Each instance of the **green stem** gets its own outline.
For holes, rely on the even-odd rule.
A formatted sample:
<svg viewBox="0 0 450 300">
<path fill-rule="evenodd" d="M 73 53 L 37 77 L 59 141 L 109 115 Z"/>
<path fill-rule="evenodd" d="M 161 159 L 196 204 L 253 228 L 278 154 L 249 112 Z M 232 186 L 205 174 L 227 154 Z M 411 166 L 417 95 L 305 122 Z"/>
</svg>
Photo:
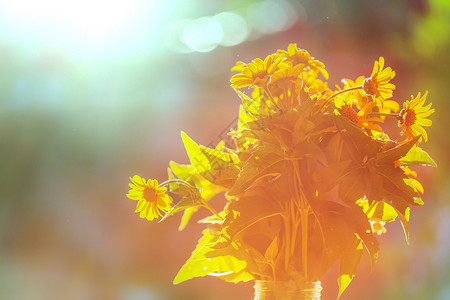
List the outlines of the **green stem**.
<svg viewBox="0 0 450 300">
<path fill-rule="evenodd" d="M 300 211 L 301 217 L 302 242 L 302 258 L 303 270 L 305 278 L 308 280 L 308 276 L 307 272 L 308 268 L 307 261 L 308 238 L 308 222 L 309 208 L 308 204 L 305 203 L 305 208 L 304 208 Z M 305 198 L 303 201 L 306 202 Z"/>
<path fill-rule="evenodd" d="M 397 118 L 401 115 L 397 113 L 384 113 L 376 112 L 372 112 L 368 114 L 368 118 L 370 116 L 378 116 L 393 117 Z"/>
<path fill-rule="evenodd" d="M 361 86 L 355 86 L 357 87 L 352 87 L 338 91 L 328 97 L 325 101 L 326 104 L 330 99 L 331 99 L 338 95 L 351 91 L 356 90 L 363 89 L 363 87 Z"/>
<path fill-rule="evenodd" d="M 195 187 L 191 185 L 191 184 L 184 180 L 180 179 L 169 179 L 159 184 L 160 187 L 163 186 L 173 183 L 176 183 L 181 184 L 190 188 L 195 188 Z"/>
<path fill-rule="evenodd" d="M 266 93 L 268 94 L 269 98 L 274 105 L 278 110 L 279 111 L 281 111 L 281 109 L 277 104 L 272 95 L 267 86 L 263 88 Z"/>
</svg>

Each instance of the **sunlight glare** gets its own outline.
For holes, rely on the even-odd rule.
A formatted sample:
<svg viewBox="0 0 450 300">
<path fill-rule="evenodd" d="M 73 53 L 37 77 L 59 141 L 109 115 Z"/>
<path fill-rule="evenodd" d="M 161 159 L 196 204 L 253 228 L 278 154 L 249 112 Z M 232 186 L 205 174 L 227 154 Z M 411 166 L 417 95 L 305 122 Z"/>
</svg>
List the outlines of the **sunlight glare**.
<svg viewBox="0 0 450 300">
<path fill-rule="evenodd" d="M 27 0 L 0 0 L 0 16 L 5 19 L 11 30 L 29 43 L 46 44 L 75 50 L 80 47 L 82 50 L 104 48 L 127 37 L 136 23 L 143 6 L 143 0 L 117 0 L 113 1 L 103 0 L 72 0 L 68 1 L 50 0 L 31 1 Z"/>
</svg>

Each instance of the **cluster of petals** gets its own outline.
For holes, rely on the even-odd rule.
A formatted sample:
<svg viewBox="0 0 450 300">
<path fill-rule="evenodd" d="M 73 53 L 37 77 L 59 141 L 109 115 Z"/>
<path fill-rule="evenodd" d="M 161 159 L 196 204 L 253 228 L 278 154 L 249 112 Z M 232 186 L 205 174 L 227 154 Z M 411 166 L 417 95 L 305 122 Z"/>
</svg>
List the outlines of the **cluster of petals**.
<svg viewBox="0 0 450 300">
<path fill-rule="evenodd" d="M 431 108 L 431 103 L 425 106 L 424 105 L 428 92 L 426 92 L 422 97 L 420 91 L 415 98 L 412 95 L 410 101 L 405 101 L 399 117 L 399 126 L 403 129 L 402 134 L 406 136 L 409 141 L 417 136 L 421 136 L 426 142 L 427 140 L 427 133 L 423 126 L 428 127 L 432 125 L 432 121 L 426 118 L 431 115 L 435 110 Z"/>
<path fill-rule="evenodd" d="M 145 218 L 150 221 L 163 215 L 160 211 L 166 212 L 171 209 L 170 203 L 172 202 L 172 198 L 166 194 L 168 188 L 164 187 L 159 187 L 157 180 L 151 179 L 147 181 L 136 174 L 135 176 L 129 178 L 131 182 L 129 185 L 130 189 L 127 195 L 128 199 L 136 200 L 138 201 L 135 212 L 139 212 L 141 218 Z"/>
<path fill-rule="evenodd" d="M 395 73 L 390 67 L 384 68 L 384 58 L 380 56 L 379 61 L 375 62 L 370 78 L 365 79 L 363 83 L 363 89 L 366 94 L 371 96 L 382 101 L 390 98 L 394 89 L 395 89 L 395 85 L 389 82 L 395 77 Z"/>
<path fill-rule="evenodd" d="M 298 81 L 301 72 L 307 71 L 311 71 L 315 73 L 316 77 L 319 72 L 328 80 L 328 74 L 323 63 L 313 58 L 306 50 L 297 48 L 296 44 L 290 44 L 287 50 L 278 50 L 276 53 L 268 55 L 264 60 L 257 58 L 249 63 L 239 62 L 230 70 L 239 72 L 231 77 L 231 86 L 235 88 L 254 87 L 266 88 L 273 81 L 278 81 L 284 79 L 291 81 Z"/>
</svg>

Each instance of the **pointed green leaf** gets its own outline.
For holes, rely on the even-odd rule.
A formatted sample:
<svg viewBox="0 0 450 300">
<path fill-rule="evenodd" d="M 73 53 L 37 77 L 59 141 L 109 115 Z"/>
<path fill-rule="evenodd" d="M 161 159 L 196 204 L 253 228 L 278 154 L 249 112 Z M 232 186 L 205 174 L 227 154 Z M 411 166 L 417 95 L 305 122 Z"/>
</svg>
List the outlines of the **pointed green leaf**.
<svg viewBox="0 0 450 300">
<path fill-rule="evenodd" d="M 432 166 L 436 167 L 437 165 L 434 161 L 429 155 L 429 154 L 419 147 L 417 146 L 413 146 L 406 155 L 399 160 L 402 165 L 411 166 L 423 165 L 428 166 Z"/>
<path fill-rule="evenodd" d="M 198 144 L 193 141 L 188 135 L 183 132 L 181 132 L 182 139 L 188 155 L 191 163 L 199 173 L 201 173 L 209 170 L 211 167 L 207 158 L 203 153 L 200 148 Z"/>
<path fill-rule="evenodd" d="M 349 274 L 342 274 L 338 276 L 339 291 L 338 300 L 342 294 L 348 286 L 352 280 L 354 276 L 355 275 Z"/>
<path fill-rule="evenodd" d="M 395 220 L 397 216 L 397 213 L 393 207 L 383 201 L 373 201 L 371 205 L 365 211 L 366 215 L 371 219 L 375 219 L 386 222 L 390 222 Z"/>
<path fill-rule="evenodd" d="M 399 211 L 397 211 L 399 219 L 400 219 L 402 226 L 404 230 L 405 237 L 408 245 L 409 245 L 409 227 L 408 223 L 409 219 L 410 209 L 411 208 L 407 207 L 404 213 L 404 214 Z"/>
<path fill-rule="evenodd" d="M 415 198 L 419 197 L 418 193 L 412 185 L 408 185 L 406 181 L 404 181 L 408 179 L 401 168 L 397 168 L 393 165 L 384 165 L 377 167 L 377 173 L 383 177 L 383 188 L 392 193 L 403 198 L 407 202 L 411 204 L 416 204 Z"/>
<path fill-rule="evenodd" d="M 271 262 L 275 262 L 277 256 L 279 251 L 279 240 L 278 236 L 275 236 L 275 237 L 269 245 L 266 250 L 265 255 L 264 255 L 267 260 Z"/>
<path fill-rule="evenodd" d="M 202 204 L 199 197 L 189 196 L 184 198 L 174 206 L 163 216 L 159 222 L 160 222 L 164 220 L 168 217 L 180 211 L 185 210 L 189 208 L 192 208 L 201 206 Z"/>
<path fill-rule="evenodd" d="M 197 212 L 200 207 L 201 206 L 196 206 L 198 207 L 192 207 L 186 208 L 184 212 L 179 226 L 178 229 L 180 231 L 184 230 L 193 214 Z"/>
<path fill-rule="evenodd" d="M 210 169 L 200 174 L 206 179 L 214 184 L 229 188 L 233 185 L 239 173 L 239 169 L 233 160 L 231 154 L 222 152 L 202 146 L 200 148 L 203 153 L 208 160 L 209 161 Z"/>
<path fill-rule="evenodd" d="M 370 158 L 375 156 L 379 151 L 381 147 L 380 143 L 374 140 L 368 136 L 358 127 L 352 122 L 346 118 L 339 115 L 333 117 L 337 128 L 338 128 L 344 139 L 344 145 L 347 150 L 354 161 L 361 162 L 365 157 Z"/>
<path fill-rule="evenodd" d="M 279 163 L 284 161 L 281 150 L 277 147 L 271 144 L 263 144 L 256 149 L 248 160 L 244 164 L 232 188 L 228 191 L 228 195 L 236 195 L 244 191 L 251 186 L 253 182 L 262 176 L 272 174 L 277 177 L 277 167 L 279 166 L 279 171 L 282 171 L 282 165 L 276 165 Z"/>
<path fill-rule="evenodd" d="M 399 219 L 402 225 L 407 243 L 408 245 L 409 243 L 409 227 L 408 225 L 410 210 L 409 204 L 401 197 L 395 194 L 391 193 L 387 191 L 384 191 L 384 193 L 385 197 L 389 200 L 392 206 L 396 211 Z"/>
<path fill-rule="evenodd" d="M 216 185 L 207 180 L 202 176 L 198 174 L 197 170 L 191 165 L 187 165 L 179 164 L 175 162 L 171 161 L 169 165 L 170 165 L 169 174 L 169 179 L 173 179 L 174 175 L 178 178 L 186 181 L 197 188 L 199 190 L 201 198 L 202 198 L 206 201 L 210 200 L 213 196 L 220 192 L 224 191 L 224 187 Z M 169 185 L 171 191 L 183 198 L 187 197 L 191 197 L 191 189 L 190 189 L 184 185 L 176 183 L 172 183 Z M 199 208 L 199 206 L 195 206 L 182 208 L 185 210 L 181 221 L 179 226 L 179 230 L 183 230 L 186 226 L 188 222 L 193 215 Z"/>
<path fill-rule="evenodd" d="M 231 203 L 228 207 L 228 213 L 225 219 L 224 226 L 226 229 L 226 233 L 231 239 L 253 225 L 257 223 L 272 217 L 281 215 L 283 211 L 279 205 L 271 201 L 261 201 L 260 196 L 243 196 L 237 201 Z M 272 231 L 276 232 L 277 228 L 266 228 L 266 232 Z"/>
<path fill-rule="evenodd" d="M 222 279 L 229 279 L 234 282 L 238 280 L 246 281 L 254 279 L 253 276 L 245 271 L 247 265 L 246 261 L 241 258 L 240 252 L 230 245 L 225 249 L 218 250 L 211 248 L 218 240 L 218 236 L 213 234 L 208 230 L 203 230 L 203 237 L 200 239 L 196 248 L 193 252 L 191 256 L 182 267 L 172 283 L 177 284 L 195 277 L 202 277 L 207 275 L 214 276 L 223 276 Z M 225 277 L 234 273 L 239 274 L 239 276 L 233 277 Z"/>
<path fill-rule="evenodd" d="M 418 136 L 404 144 L 398 146 L 383 152 L 381 152 L 376 155 L 377 163 L 380 164 L 388 164 L 400 159 L 402 157 L 406 155 L 418 140 L 421 136 Z"/>
</svg>

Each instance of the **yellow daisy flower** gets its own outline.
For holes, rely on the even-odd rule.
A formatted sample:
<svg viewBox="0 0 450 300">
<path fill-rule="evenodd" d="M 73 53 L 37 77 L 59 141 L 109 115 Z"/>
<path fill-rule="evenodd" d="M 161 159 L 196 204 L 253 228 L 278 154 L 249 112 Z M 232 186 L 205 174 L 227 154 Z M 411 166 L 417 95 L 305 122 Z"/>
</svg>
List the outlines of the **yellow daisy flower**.
<svg viewBox="0 0 450 300">
<path fill-rule="evenodd" d="M 278 50 L 277 55 L 284 57 L 288 61 L 294 66 L 301 64 L 301 65 L 308 66 L 313 70 L 317 72 L 321 72 L 325 79 L 328 79 L 329 76 L 327 71 L 326 71 L 324 63 L 320 62 L 319 60 L 315 60 L 309 53 L 309 52 L 303 49 L 298 49 L 297 44 L 289 44 L 287 51 L 283 50 Z"/>
<path fill-rule="evenodd" d="M 129 185 L 131 189 L 127 195 L 128 198 L 134 200 L 138 200 L 135 212 L 140 212 L 140 217 L 148 220 L 152 220 L 162 215 L 160 210 L 165 212 L 171 209 L 170 203 L 172 202 L 172 198 L 166 194 L 167 188 L 158 186 L 158 181 L 150 179 L 146 182 L 146 180 L 137 175 L 136 175 L 131 178 L 130 176 L 131 183 Z"/>
<path fill-rule="evenodd" d="M 373 102 L 369 102 L 358 112 L 354 109 L 350 103 L 342 107 L 339 111 L 341 114 L 343 116 L 351 121 L 359 127 L 363 129 L 369 129 L 374 130 L 380 132 L 384 132 L 379 124 L 383 121 L 378 117 L 371 117 L 367 115 L 372 111 L 373 107 L 374 109 L 375 103 Z"/>
<path fill-rule="evenodd" d="M 395 76 L 395 72 L 389 67 L 384 69 L 384 58 L 380 56 L 379 61 L 375 61 L 372 73 L 370 78 L 365 79 L 363 83 L 363 90 L 367 95 L 371 95 L 375 97 L 375 99 L 379 99 L 382 101 L 391 97 L 392 93 L 396 86 L 388 82 Z"/>
<path fill-rule="evenodd" d="M 271 76 L 277 71 L 285 67 L 285 63 L 281 63 L 282 57 L 275 58 L 274 54 L 270 54 L 272 55 L 267 56 L 264 61 L 259 58 L 254 59 L 251 63 L 246 64 L 242 62 L 239 62 L 230 70 L 242 72 L 231 76 L 231 86 L 236 88 L 240 88 L 250 86 L 267 87 L 267 86 L 271 79 Z"/>
<path fill-rule="evenodd" d="M 276 97 L 284 93 L 293 87 L 299 82 L 300 66 L 290 67 L 284 68 L 275 72 L 271 78 L 269 85 L 269 89 L 272 95 Z"/>
<path fill-rule="evenodd" d="M 417 136 L 421 135 L 426 142 L 427 140 L 427 133 L 423 127 L 424 126 L 432 126 L 432 121 L 425 118 L 433 114 L 435 110 L 431 108 L 431 103 L 426 106 L 423 106 L 425 102 L 428 92 L 428 91 L 422 96 L 419 92 L 416 98 L 411 97 L 411 101 L 407 101 L 403 103 L 403 108 L 400 113 L 399 122 L 399 126 L 403 128 L 402 135 L 406 135 L 407 139 L 410 140 Z"/>
<path fill-rule="evenodd" d="M 356 106 L 360 109 L 366 105 L 368 101 L 366 93 L 360 89 L 352 91 L 354 98 Z M 358 87 L 362 86 L 365 79 L 366 79 L 364 76 L 360 76 L 354 81 L 350 79 L 344 79 L 341 81 L 345 84 L 344 89 L 350 88 L 353 87 Z"/>
</svg>

